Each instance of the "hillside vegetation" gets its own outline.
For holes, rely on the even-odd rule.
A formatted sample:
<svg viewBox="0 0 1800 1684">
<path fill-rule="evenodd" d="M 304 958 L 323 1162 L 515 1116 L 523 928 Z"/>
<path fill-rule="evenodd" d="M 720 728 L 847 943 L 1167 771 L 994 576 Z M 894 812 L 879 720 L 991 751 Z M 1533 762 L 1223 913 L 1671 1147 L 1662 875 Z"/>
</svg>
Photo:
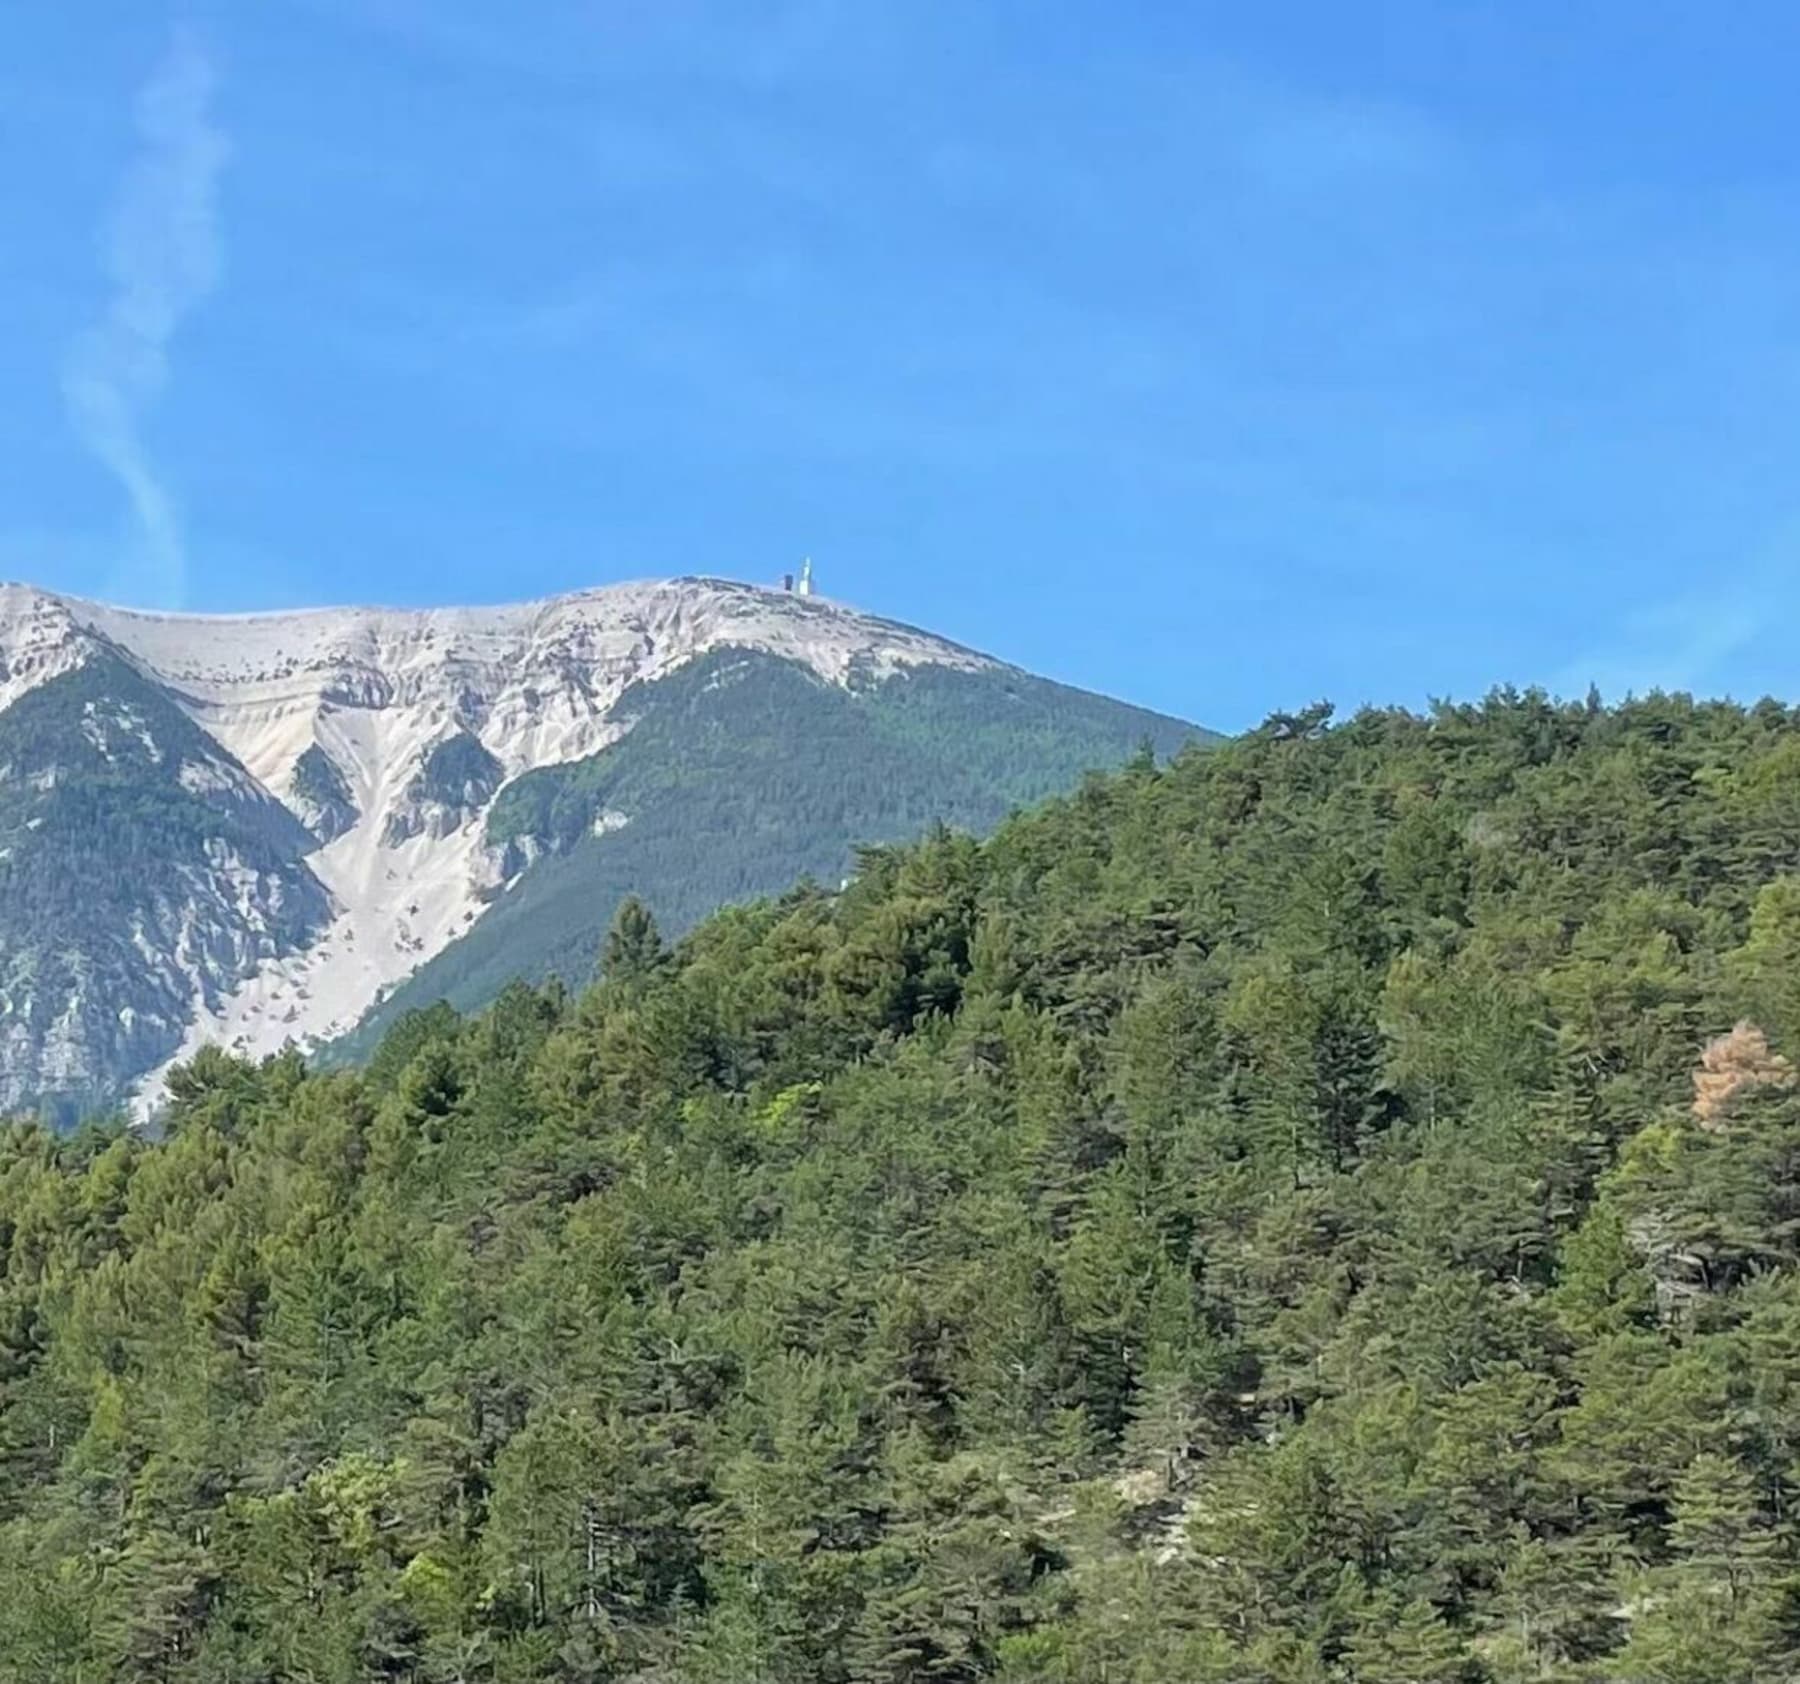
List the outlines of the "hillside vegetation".
<svg viewBox="0 0 1800 1684">
<path fill-rule="evenodd" d="M 1793 1678 L 1800 1649 L 1800 1270 L 1800 712 L 1654 699 L 1613 710 L 1509 694 L 1424 716 L 1371 711 L 1333 729 L 1318 708 L 1159 769 L 1146 757 L 975 842 L 950 833 L 865 854 L 853 883 L 718 914 L 669 951 L 640 907 L 620 911 L 591 990 L 515 988 L 471 1021 L 440 1007 L 404 1018 L 360 1073 L 202 1057 L 182 1075 L 164 1141 L 20 1126 L 0 1140 L 0 1680 L 636 1681 L 640 1684 L 1476 1684 L 1548 1679 L 1743 1684 Z"/>
<path fill-rule="evenodd" d="M 615 708 L 632 726 L 619 741 L 586 760 L 534 769 L 503 788 L 485 820 L 486 839 L 516 878 L 472 928 L 405 981 L 329 1056 L 360 1059 L 404 1013 L 445 999 L 463 1011 L 487 1005 L 515 978 L 586 984 L 612 913 L 629 893 L 648 903 L 664 930 L 678 935 L 724 904 L 779 892 L 808 876 L 835 887 L 853 866 L 857 843 L 911 841 L 937 820 L 982 835 L 1016 807 L 1071 789 L 1088 769 L 1117 767 L 1143 742 L 1165 755 L 1215 733 L 1006 667 L 966 671 L 930 665 L 830 684 L 800 663 L 737 646 L 704 655 L 664 678 L 631 685 Z"/>
</svg>

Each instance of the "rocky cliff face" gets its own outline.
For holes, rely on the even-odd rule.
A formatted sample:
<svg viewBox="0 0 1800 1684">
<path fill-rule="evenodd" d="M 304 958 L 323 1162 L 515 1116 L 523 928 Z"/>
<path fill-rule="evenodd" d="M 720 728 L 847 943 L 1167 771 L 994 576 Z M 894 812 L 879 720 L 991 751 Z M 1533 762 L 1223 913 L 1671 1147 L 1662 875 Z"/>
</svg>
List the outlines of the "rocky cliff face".
<svg viewBox="0 0 1800 1684">
<path fill-rule="evenodd" d="M 404 801 L 389 814 L 382 833 L 384 845 L 393 848 L 422 833 L 436 840 L 445 839 L 486 808 L 505 778 L 505 764 L 468 730 L 459 730 L 424 754 L 417 773 L 406 789 Z"/>
<path fill-rule="evenodd" d="M 288 779 L 287 802 L 320 844 L 327 844 L 354 827 L 359 816 L 348 781 L 336 763 L 315 743 L 303 751 Z"/>
</svg>

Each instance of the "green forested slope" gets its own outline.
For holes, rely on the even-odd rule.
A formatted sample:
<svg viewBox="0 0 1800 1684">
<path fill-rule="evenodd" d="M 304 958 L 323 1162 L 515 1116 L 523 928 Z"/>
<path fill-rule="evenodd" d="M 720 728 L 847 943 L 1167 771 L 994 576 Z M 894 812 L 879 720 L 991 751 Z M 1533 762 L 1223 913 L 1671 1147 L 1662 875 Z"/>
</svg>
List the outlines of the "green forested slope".
<svg viewBox="0 0 1800 1684">
<path fill-rule="evenodd" d="M 857 844 L 915 838 L 937 820 L 977 833 L 992 830 L 1013 808 L 1071 788 L 1087 770 L 1116 767 L 1144 742 L 1162 754 L 1215 735 L 1173 719 L 1005 667 L 969 671 L 927 666 L 834 686 L 799 663 L 751 649 L 727 647 L 627 691 L 614 711 L 632 725 L 622 740 L 588 760 L 531 771 L 503 790 L 488 820 L 488 838 L 523 872 L 472 929 L 404 982 L 333 1056 L 360 1057 L 404 1013 L 445 998 L 462 1010 L 487 1004 L 515 977 L 587 983 L 600 940 L 619 901 L 631 894 L 647 902 L 665 929 L 678 934 L 724 903 L 780 892 L 806 877 L 836 886 L 851 867 Z"/>
<path fill-rule="evenodd" d="M 467 1023 L 441 1009 L 405 1019 L 361 1074 L 204 1059 L 188 1072 L 164 1143 L 17 1128 L 0 1155 L 0 1679 L 850 1681 L 1166 1684 L 1574 1680 L 1733 1684 L 1795 1676 L 1800 1411 L 1800 805 L 1800 714 L 1655 699 L 1614 712 L 1506 695 L 1423 718 L 1373 712 L 1330 731 L 1313 712 L 1159 770 L 1141 762 L 974 843 L 948 834 L 870 855 L 840 898 L 809 890 L 711 919 L 668 954 L 640 915 L 618 920 L 600 987 L 577 999 L 519 988 Z"/>
</svg>

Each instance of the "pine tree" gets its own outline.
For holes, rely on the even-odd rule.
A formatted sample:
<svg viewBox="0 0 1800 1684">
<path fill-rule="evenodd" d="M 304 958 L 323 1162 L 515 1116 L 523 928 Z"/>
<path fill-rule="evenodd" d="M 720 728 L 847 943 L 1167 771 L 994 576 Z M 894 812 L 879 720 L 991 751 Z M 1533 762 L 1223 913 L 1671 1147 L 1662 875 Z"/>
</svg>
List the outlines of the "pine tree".
<svg viewBox="0 0 1800 1684">
<path fill-rule="evenodd" d="M 1490 1658 L 1507 1679 L 1563 1678 L 1562 1669 L 1579 1658 L 1609 1648 L 1616 1637 L 1618 1599 L 1610 1582 L 1610 1562 L 1603 1550 L 1581 1536 L 1546 1542 L 1519 1524 L 1513 1530 L 1511 1549 L 1499 1575 L 1488 1609 L 1498 1628 L 1485 1647 Z"/>
<path fill-rule="evenodd" d="M 628 895 L 618 905 L 607 934 L 601 958 L 600 974 L 607 981 L 631 984 L 642 982 L 662 959 L 662 941 L 654 918 L 648 907 L 635 896 Z"/>
<path fill-rule="evenodd" d="M 1355 1684 L 1453 1684 L 1472 1675 L 1471 1657 L 1463 1642 L 1428 1601 L 1416 1599 L 1400 1605 L 1389 1599 L 1377 1602 L 1361 1614 L 1344 1650 L 1348 1674 Z"/>
<path fill-rule="evenodd" d="M 131 1543 L 109 1577 L 102 1604 L 103 1640 L 114 1656 L 120 1678 L 162 1682 L 198 1648 L 206 1612 L 218 1588 L 212 1562 L 205 1550 L 162 1528 L 147 1531 Z"/>
<path fill-rule="evenodd" d="M 1742 1463 L 1728 1456 L 1704 1451 L 1693 1460 L 1675 1487 L 1669 1540 L 1690 1574 L 1703 1581 L 1721 1584 L 1734 1609 L 1752 1589 L 1766 1580 L 1782 1551 L 1782 1542 L 1762 1510 L 1753 1479 Z"/>
<path fill-rule="evenodd" d="M 1789 1684 L 1793 1654 L 1777 1609 L 1763 1596 L 1735 1602 L 1717 1594 L 1715 1586 L 1660 1586 L 1633 1603 L 1627 1643 L 1604 1663 L 1610 1676 L 1628 1680 L 1654 1680 L 1656 1684 Z"/>
</svg>

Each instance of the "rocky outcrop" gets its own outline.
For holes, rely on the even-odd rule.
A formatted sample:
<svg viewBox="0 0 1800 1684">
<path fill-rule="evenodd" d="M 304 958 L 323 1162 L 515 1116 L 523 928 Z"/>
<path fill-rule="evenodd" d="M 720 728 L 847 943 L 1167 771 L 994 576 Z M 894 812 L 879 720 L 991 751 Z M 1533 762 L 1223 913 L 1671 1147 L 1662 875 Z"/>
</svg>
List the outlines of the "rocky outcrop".
<svg viewBox="0 0 1800 1684">
<path fill-rule="evenodd" d="M 484 810 L 497 791 L 504 775 L 503 763 L 465 729 L 434 746 L 424 756 L 417 774 L 408 785 L 403 802 L 388 813 L 381 838 L 385 847 L 394 848 L 421 833 L 437 841 L 449 836 Z"/>
<path fill-rule="evenodd" d="M 313 836 L 322 844 L 328 844 L 354 827 L 360 815 L 348 782 L 342 772 L 324 749 L 316 743 L 305 750 L 296 762 L 288 787 L 289 804 Z"/>
</svg>

